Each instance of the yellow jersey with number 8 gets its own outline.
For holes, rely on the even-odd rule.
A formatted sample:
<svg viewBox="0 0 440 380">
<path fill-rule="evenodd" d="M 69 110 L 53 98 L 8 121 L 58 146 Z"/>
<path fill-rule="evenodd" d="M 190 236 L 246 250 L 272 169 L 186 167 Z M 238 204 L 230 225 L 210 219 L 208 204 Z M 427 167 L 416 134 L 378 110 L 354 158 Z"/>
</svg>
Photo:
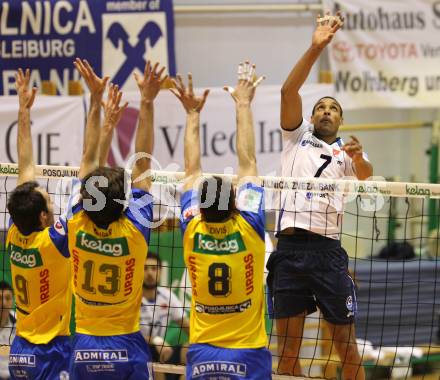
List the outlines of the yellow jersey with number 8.
<svg viewBox="0 0 440 380">
<path fill-rule="evenodd" d="M 24 236 L 13 223 L 8 230 L 6 243 L 11 265 L 12 284 L 15 297 L 17 321 L 16 331 L 17 335 L 34 344 L 47 344 L 54 338 L 58 336 L 66 336 L 70 335 L 69 327 L 70 323 L 72 293 L 70 285 L 70 263 L 68 257 L 64 257 L 56 245 L 58 243 L 54 229 L 57 225 Z"/>
<path fill-rule="evenodd" d="M 263 281 L 265 248 L 264 231 L 263 188 L 248 183 L 240 192 L 238 198 L 238 212 L 224 223 L 210 223 L 203 221 L 198 211 L 197 200 L 197 193 L 193 191 L 186 192 L 182 197 L 182 209 L 181 224 L 183 231 L 183 239 L 184 257 L 191 281 L 192 289 L 192 303 L 190 321 L 190 343 L 206 343 L 225 348 L 259 348 L 267 346 L 267 339 L 264 320 L 265 303 Z"/>
</svg>

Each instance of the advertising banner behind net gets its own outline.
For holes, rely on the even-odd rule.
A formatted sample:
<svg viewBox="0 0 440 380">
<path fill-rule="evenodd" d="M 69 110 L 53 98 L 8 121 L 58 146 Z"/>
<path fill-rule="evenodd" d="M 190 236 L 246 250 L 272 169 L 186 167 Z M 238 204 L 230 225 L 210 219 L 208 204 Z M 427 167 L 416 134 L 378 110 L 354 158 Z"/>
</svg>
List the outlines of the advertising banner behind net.
<svg viewBox="0 0 440 380">
<path fill-rule="evenodd" d="M 345 19 L 343 29 L 338 31 L 329 47 L 329 55 L 338 97 L 345 108 L 392 107 L 406 108 L 423 107 L 440 107 L 440 0 L 407 0 L 403 1 L 393 0 L 324 0 L 324 7 L 334 12 L 341 10 Z"/>
<path fill-rule="evenodd" d="M 69 80 L 77 80 L 79 76 L 72 63 L 75 57 L 86 58 L 94 68 L 98 75 L 109 75 L 111 81 L 128 90 L 137 88 L 131 76 L 136 71 L 143 72 L 146 60 L 159 61 L 166 67 L 171 75 L 175 75 L 174 36 L 173 5 L 172 0 L 37 0 L 2 0 L 0 6 L 0 94 L 8 95 L 15 94 L 14 81 L 15 70 L 20 67 L 31 69 L 32 84 L 41 89 L 41 81 L 49 80 L 55 83 L 59 94 L 67 94 Z"/>
<path fill-rule="evenodd" d="M 35 162 L 44 165 L 60 165 L 79 166 L 82 152 L 83 136 L 87 111 L 88 96 L 80 97 L 71 97 L 65 96 L 51 97 L 38 95 L 31 111 L 32 133 L 33 137 Z M 237 165 L 236 148 L 236 122 L 234 101 L 228 93 L 219 88 L 212 88 L 201 115 L 200 138 L 203 170 L 207 172 L 225 173 L 236 172 Z M 153 169 L 160 170 L 183 171 L 183 141 L 186 116 L 181 103 L 168 91 L 164 90 L 160 92 L 155 102 L 155 140 Z M 253 105 L 254 126 L 259 174 L 274 174 L 279 169 L 282 145 L 281 130 L 279 121 L 280 99 L 280 86 L 259 86 Z M 129 105 L 115 131 L 109 159 L 111 165 L 123 166 L 134 151 L 135 131 L 138 123 L 140 98 L 138 92 L 126 92 L 123 97 L 123 101 L 129 101 Z M 16 163 L 17 158 L 16 151 L 18 99 L 14 96 L 0 98 L 0 163 Z M 310 118 L 313 105 L 321 96 L 334 95 L 332 85 L 306 85 L 300 90 L 303 97 L 304 117 Z M 195 90 L 199 94 L 204 90 Z"/>
</svg>

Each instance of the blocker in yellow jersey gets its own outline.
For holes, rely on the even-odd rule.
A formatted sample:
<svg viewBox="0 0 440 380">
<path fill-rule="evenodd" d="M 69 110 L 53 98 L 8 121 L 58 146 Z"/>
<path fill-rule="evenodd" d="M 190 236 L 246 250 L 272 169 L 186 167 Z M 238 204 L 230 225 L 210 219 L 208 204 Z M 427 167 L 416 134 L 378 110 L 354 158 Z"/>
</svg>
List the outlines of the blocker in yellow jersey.
<svg viewBox="0 0 440 380">
<path fill-rule="evenodd" d="M 195 216 L 186 211 L 197 204 L 198 192 L 189 191 L 182 195 L 182 217 L 181 221 L 185 261 L 189 271 L 193 290 L 192 305 L 194 311 L 191 315 L 190 343 L 207 343 L 226 348 L 260 348 L 268 344 L 264 324 L 264 302 L 263 281 L 265 245 L 264 240 L 264 213 L 262 206 L 264 196 L 263 189 L 252 184 L 248 184 L 239 191 L 239 200 L 245 197 L 247 192 L 258 192 L 259 206 L 256 213 L 248 211 L 241 210 L 223 223 L 208 223 L 202 220 L 200 214 Z"/>
</svg>

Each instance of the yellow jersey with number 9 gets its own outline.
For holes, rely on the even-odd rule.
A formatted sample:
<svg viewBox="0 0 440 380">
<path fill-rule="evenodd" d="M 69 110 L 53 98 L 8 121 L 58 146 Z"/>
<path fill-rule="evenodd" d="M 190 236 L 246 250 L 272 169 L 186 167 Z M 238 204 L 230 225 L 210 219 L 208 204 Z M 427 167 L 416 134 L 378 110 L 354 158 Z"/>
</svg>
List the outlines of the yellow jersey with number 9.
<svg viewBox="0 0 440 380">
<path fill-rule="evenodd" d="M 183 239 L 184 257 L 191 281 L 192 289 L 192 303 L 190 319 L 190 343 L 206 343 L 225 348 L 259 348 L 267 346 L 267 339 L 264 320 L 265 303 L 263 283 L 265 249 L 264 234 L 265 220 L 263 206 L 264 194 L 262 188 L 250 183 L 240 189 L 237 202 L 238 212 L 224 223 L 209 223 L 202 220 L 198 207 L 197 192 L 189 191 L 182 195 L 182 209 L 181 224 L 183 231 Z"/>
<path fill-rule="evenodd" d="M 68 257 L 63 256 L 54 230 L 57 225 L 24 236 L 18 229 L 15 224 L 11 224 L 8 231 L 6 243 L 11 265 L 12 284 L 15 297 L 17 321 L 16 331 L 17 335 L 34 344 L 47 344 L 54 338 L 58 336 L 66 336 L 70 335 L 69 327 L 70 323 L 72 293 L 70 285 L 70 263 Z"/>
<path fill-rule="evenodd" d="M 140 190 L 132 189 L 132 196 L 128 208 L 119 219 L 105 228 L 99 228 L 90 219 L 82 208 L 81 204 L 75 205 L 71 218 L 67 221 L 68 239 L 68 244 L 72 262 L 72 285 L 76 302 L 76 331 L 83 334 L 105 336 L 128 334 L 139 331 L 140 310 L 145 259 L 148 251 L 148 245 L 150 226 L 152 219 L 152 206 L 151 202 L 142 207 L 135 203 L 139 200 L 144 204 L 143 196 L 151 197 L 151 195 Z"/>
</svg>

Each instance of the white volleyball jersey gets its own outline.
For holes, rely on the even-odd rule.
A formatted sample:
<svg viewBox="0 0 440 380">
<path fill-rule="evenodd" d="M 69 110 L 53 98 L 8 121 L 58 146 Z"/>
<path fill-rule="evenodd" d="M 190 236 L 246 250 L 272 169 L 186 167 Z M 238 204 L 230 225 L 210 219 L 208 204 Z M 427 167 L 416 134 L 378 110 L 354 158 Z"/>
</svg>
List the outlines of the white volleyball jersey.
<svg viewBox="0 0 440 380">
<path fill-rule="evenodd" d="M 343 143 L 340 138 L 330 145 L 313 135 L 313 125 L 304 120 L 300 127 L 292 131 L 283 130 L 282 177 L 309 178 L 322 178 L 341 179 L 345 177 L 355 177 L 352 160 L 342 149 Z M 281 193 L 281 205 L 278 217 L 278 232 L 290 227 L 302 228 L 334 239 L 340 239 L 342 216 L 344 210 L 343 197 L 339 194 L 328 193 L 314 194 L 305 190 L 292 191 L 288 190 Z"/>
<path fill-rule="evenodd" d="M 156 300 L 150 301 L 143 297 L 141 305 L 140 330 L 144 338 L 152 338 L 158 336 L 164 338 L 167 327 L 172 321 L 180 325 L 181 321 L 185 314 L 183 304 L 172 292 L 170 288 L 164 287 L 157 287 L 156 296 Z"/>
</svg>

